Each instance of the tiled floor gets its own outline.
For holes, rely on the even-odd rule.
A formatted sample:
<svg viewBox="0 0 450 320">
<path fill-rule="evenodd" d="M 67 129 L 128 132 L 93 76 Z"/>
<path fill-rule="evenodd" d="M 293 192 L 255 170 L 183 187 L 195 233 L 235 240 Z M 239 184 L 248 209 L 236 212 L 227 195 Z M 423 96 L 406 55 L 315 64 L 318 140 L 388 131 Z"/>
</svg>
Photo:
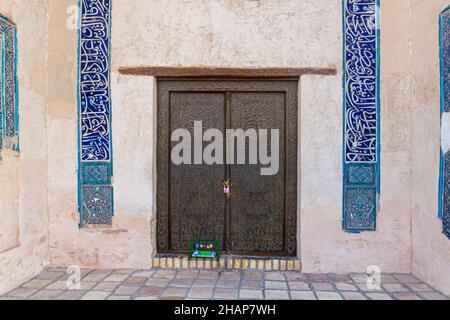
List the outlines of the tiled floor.
<svg viewBox="0 0 450 320">
<path fill-rule="evenodd" d="M 81 270 L 81 279 L 80 288 L 69 290 L 67 284 L 68 280 L 72 275 L 66 273 L 66 269 L 53 268 L 47 270 L 38 276 L 5 295 L 0 299 L 42 299 L 75 300 L 80 299 L 87 300 L 91 299 L 126 300 L 132 299 L 143 300 L 166 299 L 285 299 L 308 300 L 359 300 L 363 299 L 384 300 L 390 300 L 449 299 L 410 274 L 386 274 L 381 277 L 382 287 L 378 290 L 369 290 L 367 286 L 367 276 L 363 274 L 340 275 L 334 274 L 305 274 L 294 272 L 227 271 L 187 270 L 165 270 L 161 269 L 143 270 Z"/>
</svg>

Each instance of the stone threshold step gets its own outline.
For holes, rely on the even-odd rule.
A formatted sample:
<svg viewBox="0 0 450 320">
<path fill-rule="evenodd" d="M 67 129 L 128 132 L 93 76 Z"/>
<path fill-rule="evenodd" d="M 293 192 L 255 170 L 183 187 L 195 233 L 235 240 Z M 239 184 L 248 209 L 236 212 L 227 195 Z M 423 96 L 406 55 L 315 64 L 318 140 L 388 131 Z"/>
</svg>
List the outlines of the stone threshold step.
<svg viewBox="0 0 450 320">
<path fill-rule="evenodd" d="M 231 256 L 224 255 L 217 261 L 216 259 L 198 258 L 192 258 L 190 261 L 187 256 L 171 255 L 156 255 L 152 260 L 152 268 L 169 269 L 188 269 L 211 270 L 248 270 L 271 271 L 301 271 L 301 261 L 295 258 L 275 257 L 253 257 Z"/>
</svg>

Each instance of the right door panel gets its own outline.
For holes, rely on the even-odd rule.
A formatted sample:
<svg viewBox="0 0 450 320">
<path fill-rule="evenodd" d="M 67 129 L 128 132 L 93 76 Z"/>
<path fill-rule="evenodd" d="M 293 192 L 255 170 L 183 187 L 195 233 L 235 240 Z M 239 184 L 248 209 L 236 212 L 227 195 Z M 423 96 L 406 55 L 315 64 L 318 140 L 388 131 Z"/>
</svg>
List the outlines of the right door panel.
<svg viewBox="0 0 450 320">
<path fill-rule="evenodd" d="M 286 179 L 285 161 L 286 129 L 286 92 L 231 92 L 229 100 L 229 105 L 230 128 L 235 129 L 256 129 L 260 142 L 259 129 L 268 129 L 266 154 L 270 155 L 272 137 L 270 133 L 270 129 L 277 129 L 279 133 L 279 157 L 272 159 L 278 162 L 278 172 L 273 175 L 261 175 L 261 164 L 253 165 L 233 165 L 229 167 L 229 175 L 233 183 L 233 192 L 232 197 L 228 204 L 228 239 L 229 251 L 233 253 L 250 255 L 275 254 L 285 251 L 286 199 L 285 183 Z M 249 163 L 249 145 L 247 139 L 246 150 L 246 163 Z"/>
</svg>

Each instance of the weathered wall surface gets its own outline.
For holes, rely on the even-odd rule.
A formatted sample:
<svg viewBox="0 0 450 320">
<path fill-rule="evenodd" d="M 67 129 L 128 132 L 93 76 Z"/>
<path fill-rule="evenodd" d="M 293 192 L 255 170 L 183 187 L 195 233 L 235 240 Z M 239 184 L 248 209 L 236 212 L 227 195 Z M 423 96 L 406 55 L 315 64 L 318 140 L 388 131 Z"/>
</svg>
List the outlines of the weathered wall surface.
<svg viewBox="0 0 450 320">
<path fill-rule="evenodd" d="M 408 70 L 410 66 L 408 34 L 410 1 L 382 1 L 382 75 L 382 193 L 377 232 L 352 235 L 344 233 L 341 228 L 342 176 L 341 170 L 342 140 L 342 34 L 341 1 L 273 1 L 147 1 L 141 0 L 113 1 L 112 70 L 115 210 L 114 226 L 110 229 L 78 229 L 77 199 L 76 84 L 77 31 L 66 28 L 67 7 L 76 4 L 75 0 L 54 1 L 50 2 L 50 27 L 49 84 L 52 92 L 48 110 L 49 167 L 50 256 L 53 265 L 77 264 L 92 267 L 144 267 L 149 265 L 155 242 L 154 181 L 154 130 L 155 126 L 154 79 L 119 75 L 118 67 L 144 66 L 290 67 L 337 68 L 338 76 L 307 76 L 301 80 L 301 135 L 299 225 L 299 252 L 306 272 L 321 271 L 349 272 L 366 270 L 368 265 L 377 264 L 385 271 L 409 272 L 411 263 L 410 212 L 410 92 Z"/>
<path fill-rule="evenodd" d="M 438 193 L 440 142 L 440 89 L 439 66 L 439 38 L 438 19 L 440 12 L 444 10 L 449 3 L 445 0 L 418 0 L 413 2 L 413 23 L 412 42 L 413 64 L 412 68 L 414 92 L 412 114 L 413 123 L 412 138 L 412 175 L 413 181 L 412 200 L 413 272 L 425 281 L 446 293 L 450 295 L 450 241 L 442 234 L 442 222 L 438 217 Z"/>
<path fill-rule="evenodd" d="M 60 266 L 75 265 L 94 268 L 141 268 L 148 267 L 153 253 L 151 238 L 154 234 L 151 229 L 153 224 L 151 199 L 152 191 L 152 146 L 151 142 L 152 130 L 152 79 L 126 79 L 114 73 L 112 78 L 113 106 L 113 145 L 114 159 L 115 215 L 112 228 L 78 228 L 79 221 L 77 191 L 77 47 L 78 43 L 76 23 L 77 16 L 73 14 L 77 4 L 77 0 L 50 0 L 49 5 L 49 102 L 47 120 L 49 146 L 48 151 L 49 162 L 48 169 L 50 248 L 50 258 L 53 265 Z M 129 1 L 114 1 L 114 11 L 117 5 Z"/>
<path fill-rule="evenodd" d="M 47 6 L 46 1 L 36 0 L 1 0 L 0 5 L 0 13 L 9 18 L 17 25 L 18 33 L 18 52 L 19 112 L 20 122 L 25 125 L 20 125 L 20 155 L 11 151 L 3 150 L 0 163 L 0 293 L 4 293 L 39 273 L 48 263 L 47 179 L 46 130 L 45 119 L 47 91 L 46 74 L 47 30 Z"/>
<path fill-rule="evenodd" d="M 381 1 L 381 44 L 381 89 L 380 103 L 381 111 L 381 187 L 380 208 L 377 218 L 377 231 L 358 234 L 343 233 L 341 226 L 342 204 L 342 125 L 341 44 L 341 33 L 335 31 L 340 29 L 341 15 L 328 19 L 326 23 L 331 24 L 334 36 L 340 38 L 336 49 L 328 45 L 326 50 L 332 51 L 340 74 L 334 78 L 313 77 L 303 78 L 301 85 L 301 131 L 302 135 L 301 170 L 301 256 L 304 272 L 365 272 L 368 266 L 375 265 L 379 266 L 383 272 L 409 272 L 411 263 L 410 208 L 410 192 L 411 188 L 410 169 L 410 135 L 411 111 L 410 96 L 411 92 L 409 70 L 411 65 L 409 44 L 410 16 L 410 0 Z"/>
</svg>

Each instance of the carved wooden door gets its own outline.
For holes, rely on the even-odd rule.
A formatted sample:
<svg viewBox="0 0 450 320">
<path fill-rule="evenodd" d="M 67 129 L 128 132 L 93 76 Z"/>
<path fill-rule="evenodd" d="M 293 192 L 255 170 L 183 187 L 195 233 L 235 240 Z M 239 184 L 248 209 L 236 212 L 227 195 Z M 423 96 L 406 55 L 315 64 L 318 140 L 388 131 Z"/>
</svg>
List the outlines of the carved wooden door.
<svg viewBox="0 0 450 320">
<path fill-rule="evenodd" d="M 297 216 L 297 81 L 280 80 L 276 81 L 251 81 L 159 80 L 158 84 L 157 177 L 157 236 L 159 253 L 187 253 L 190 239 L 220 240 L 224 252 L 245 255 L 267 255 L 290 256 L 296 255 Z M 188 164 L 174 165 L 170 157 L 172 149 L 178 142 L 171 142 L 171 135 L 177 129 L 188 129 L 192 138 L 191 145 L 194 152 L 194 121 L 202 121 L 203 132 L 211 128 L 220 130 L 226 142 L 226 129 L 265 129 L 269 130 L 277 129 L 279 133 L 279 148 L 278 169 L 274 175 L 261 175 L 262 164 L 251 165 L 227 164 Z M 225 196 L 223 188 L 223 180 L 232 180 L 231 197 Z M 269 132 L 267 149 L 270 156 L 272 137 Z M 246 148 L 246 163 L 248 163 L 248 142 Z M 203 142 L 204 148 L 211 142 Z"/>
</svg>

